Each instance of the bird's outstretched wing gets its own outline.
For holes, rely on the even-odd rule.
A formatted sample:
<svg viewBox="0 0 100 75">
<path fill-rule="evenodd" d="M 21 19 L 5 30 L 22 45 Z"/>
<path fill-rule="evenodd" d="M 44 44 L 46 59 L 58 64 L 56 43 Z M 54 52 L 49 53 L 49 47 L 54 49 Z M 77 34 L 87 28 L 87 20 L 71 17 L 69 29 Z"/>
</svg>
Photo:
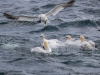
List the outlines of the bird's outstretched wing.
<svg viewBox="0 0 100 75">
<path fill-rule="evenodd" d="M 21 16 L 14 16 L 7 13 L 3 13 L 6 18 L 19 21 L 35 21 L 33 20 L 39 17 L 36 16 L 23 16 L 25 15 Z"/>
<path fill-rule="evenodd" d="M 52 15 L 53 16 L 57 14 L 57 13 L 63 9 L 72 5 L 75 1 L 76 0 L 72 0 L 66 3 L 60 4 L 56 6 L 51 10 L 47 13 L 46 14 L 47 18 L 48 17 Z"/>
</svg>

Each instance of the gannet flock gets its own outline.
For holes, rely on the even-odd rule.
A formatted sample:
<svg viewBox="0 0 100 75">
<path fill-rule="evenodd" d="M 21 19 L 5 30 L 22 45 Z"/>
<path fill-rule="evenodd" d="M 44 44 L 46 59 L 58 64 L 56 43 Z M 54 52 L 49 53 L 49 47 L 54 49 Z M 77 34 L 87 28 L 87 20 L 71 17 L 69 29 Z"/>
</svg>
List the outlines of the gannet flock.
<svg viewBox="0 0 100 75">
<path fill-rule="evenodd" d="M 51 53 L 52 51 L 52 49 L 60 47 L 64 47 L 70 45 L 75 47 L 76 46 L 82 49 L 87 50 L 98 50 L 97 46 L 95 44 L 92 40 L 86 41 L 84 36 L 80 35 L 79 39 L 80 38 L 79 40 L 72 40 L 72 37 L 69 35 L 65 36 L 67 37 L 67 40 L 64 42 L 59 41 L 56 39 L 52 39 L 48 40 L 46 39 L 44 34 L 41 34 L 40 36 L 42 40 L 43 44 L 41 48 L 41 45 L 40 47 L 36 47 L 31 49 L 31 52 L 37 52 L 41 53 L 39 52 L 46 53 Z"/>
<path fill-rule="evenodd" d="M 77 40 L 73 40 L 73 38 L 69 35 L 66 36 L 67 40 L 64 41 L 66 42 L 62 42 L 56 39 L 49 39 L 51 40 L 46 39 L 44 34 L 41 34 L 40 36 L 42 40 L 43 45 L 39 47 L 31 48 L 31 52 L 37 52 L 42 53 L 40 52 L 45 53 L 51 53 L 52 51 L 52 49 L 60 47 L 69 46 L 67 45 L 77 46 L 85 50 L 91 49 L 92 50 L 98 50 L 97 46 L 95 44 L 92 40 L 86 41 L 84 36 L 80 35 L 79 38 L 81 39 Z M 24 16 L 20 15 L 22 16 L 17 16 L 11 15 L 7 13 L 3 13 L 6 18 L 19 21 L 33 21 L 37 18 L 39 18 L 39 21 L 37 22 L 41 22 L 45 24 L 43 25 L 47 25 L 49 22 L 48 17 L 53 16 L 55 16 L 59 12 L 64 9 L 72 5 L 74 5 L 72 4 L 76 1 L 74 0 L 73 0 L 69 1 L 69 2 L 56 5 L 55 7 L 48 12 L 44 14 L 40 14 L 37 16 L 28 16 L 22 15 Z"/>
</svg>

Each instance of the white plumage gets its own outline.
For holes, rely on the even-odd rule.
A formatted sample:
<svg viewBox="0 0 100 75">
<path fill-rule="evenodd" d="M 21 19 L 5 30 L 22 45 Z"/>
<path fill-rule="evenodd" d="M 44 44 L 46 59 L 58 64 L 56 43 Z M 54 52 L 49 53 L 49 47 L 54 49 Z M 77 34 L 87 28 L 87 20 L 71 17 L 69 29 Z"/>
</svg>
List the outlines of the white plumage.
<svg viewBox="0 0 100 75">
<path fill-rule="evenodd" d="M 85 41 L 85 40 L 84 36 L 80 36 L 81 42 L 80 41 L 80 46 L 85 50 L 89 50 L 87 49 L 94 50 L 98 50 L 98 47 L 97 49 L 94 42 L 90 40 L 91 41 Z"/>
<path fill-rule="evenodd" d="M 49 46 L 52 48 L 59 48 L 57 47 L 62 46 L 61 42 L 56 39 L 50 39 L 49 41 L 48 39 Z"/>
<path fill-rule="evenodd" d="M 44 14 L 40 14 L 39 17 L 41 20 L 41 22 L 44 22 L 45 26 L 48 22 L 48 17 L 51 16 L 55 16 L 58 12 L 71 5 L 74 3 L 74 0 L 72 0 L 68 2 L 63 4 L 60 4 L 56 6 L 51 10 L 48 12 Z"/>
<path fill-rule="evenodd" d="M 57 47 L 62 46 L 62 43 L 56 39 L 45 39 L 47 40 L 50 47 L 51 48 L 59 48 Z M 42 35 L 44 35 L 43 33 Z"/>
<path fill-rule="evenodd" d="M 22 16 L 23 15 L 19 16 L 17 20 L 20 21 L 33 21 L 37 18 L 39 17 L 33 16 L 26 16 L 24 15 Z"/>
<path fill-rule="evenodd" d="M 31 49 L 31 52 L 39 52 L 42 53 L 40 52 L 44 53 L 48 53 L 52 52 L 50 47 L 49 46 L 48 42 L 45 38 L 43 34 L 41 34 L 41 36 L 43 43 L 43 48 L 41 47 L 36 47 Z"/>
<path fill-rule="evenodd" d="M 70 45 L 75 45 L 75 43 L 71 36 L 69 35 L 66 36 L 67 39 L 65 43 L 65 44 Z"/>
</svg>

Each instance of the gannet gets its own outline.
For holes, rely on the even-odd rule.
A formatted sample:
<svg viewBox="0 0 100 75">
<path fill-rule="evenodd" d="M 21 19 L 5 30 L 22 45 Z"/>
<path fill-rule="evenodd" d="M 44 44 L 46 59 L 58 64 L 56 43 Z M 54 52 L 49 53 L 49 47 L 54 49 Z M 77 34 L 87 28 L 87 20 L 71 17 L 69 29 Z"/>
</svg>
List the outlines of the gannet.
<svg viewBox="0 0 100 75">
<path fill-rule="evenodd" d="M 42 38 L 43 44 L 43 48 L 41 47 L 36 47 L 31 49 L 31 52 L 35 52 L 44 53 L 48 53 L 52 52 L 51 48 L 49 46 L 48 42 L 45 38 L 44 35 L 41 34 L 40 37 Z"/>
<path fill-rule="evenodd" d="M 96 48 L 96 46 L 94 42 L 90 40 L 91 41 L 85 41 L 85 40 L 84 36 L 80 35 L 81 43 L 80 42 L 81 47 L 85 50 L 89 49 L 94 50 L 98 50 L 98 48 Z"/>
<path fill-rule="evenodd" d="M 67 35 L 66 38 L 67 38 L 66 42 L 69 41 L 73 40 L 71 39 L 73 38 L 69 35 Z"/>
<path fill-rule="evenodd" d="M 49 23 L 48 17 L 50 16 L 54 16 L 60 11 L 72 5 L 75 1 L 76 0 L 72 0 L 66 3 L 63 3 L 56 6 L 48 12 L 44 14 L 41 14 L 37 16 L 23 16 L 25 15 L 21 16 L 15 16 L 5 13 L 4 12 L 4 16 L 5 16 L 10 19 L 21 21 L 35 21 L 33 20 L 37 18 L 41 19 L 37 22 L 43 22 L 45 26 L 46 24 L 47 26 L 48 21 Z"/>
<path fill-rule="evenodd" d="M 50 48 L 59 48 L 57 47 L 62 46 L 61 42 L 56 39 L 46 39 L 48 42 Z M 42 35 L 45 37 L 45 35 L 43 33 Z"/>
<path fill-rule="evenodd" d="M 73 41 L 71 36 L 69 35 L 66 36 L 67 39 L 65 43 L 65 44 L 70 45 L 74 45 L 74 41 Z"/>
<path fill-rule="evenodd" d="M 91 40 L 89 40 L 88 43 L 93 47 L 95 47 L 96 46 L 94 42 Z"/>
<path fill-rule="evenodd" d="M 81 40 L 80 44 L 83 49 L 87 49 L 90 48 L 90 44 L 86 41 L 85 40 L 84 36 L 80 36 L 80 40 Z"/>
</svg>

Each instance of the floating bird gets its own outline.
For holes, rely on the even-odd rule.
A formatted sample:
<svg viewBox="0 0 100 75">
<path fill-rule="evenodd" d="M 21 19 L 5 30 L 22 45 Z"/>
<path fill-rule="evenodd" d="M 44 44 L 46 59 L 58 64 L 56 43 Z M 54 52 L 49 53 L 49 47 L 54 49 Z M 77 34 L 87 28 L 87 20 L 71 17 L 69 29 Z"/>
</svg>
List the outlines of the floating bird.
<svg viewBox="0 0 100 75">
<path fill-rule="evenodd" d="M 67 38 L 66 43 L 68 41 L 72 41 L 72 37 L 69 35 L 67 35 L 66 38 Z"/>
<path fill-rule="evenodd" d="M 83 49 L 86 50 L 88 49 L 93 50 L 98 50 L 97 46 L 95 44 L 92 40 L 88 41 L 85 41 L 85 40 L 84 36 L 80 36 L 81 42 L 80 44 Z"/>
<path fill-rule="evenodd" d="M 69 35 L 66 36 L 67 39 L 65 43 L 65 44 L 70 45 L 74 45 L 74 42 L 71 36 Z"/>
<path fill-rule="evenodd" d="M 90 44 L 86 41 L 85 40 L 84 36 L 80 36 L 80 40 L 81 40 L 80 44 L 83 49 L 87 49 L 90 48 Z"/>
<path fill-rule="evenodd" d="M 45 39 L 47 40 L 50 47 L 51 48 L 59 48 L 57 47 L 62 46 L 62 43 L 56 39 Z M 41 35 L 46 36 L 44 34 Z"/>
<path fill-rule="evenodd" d="M 10 19 L 21 21 L 35 21 L 33 20 L 37 18 L 41 19 L 37 22 L 43 22 L 46 26 L 49 21 L 48 18 L 50 16 L 54 16 L 60 11 L 72 5 L 75 1 L 76 0 L 72 0 L 66 3 L 63 3 L 56 6 L 54 8 L 48 12 L 44 14 L 40 14 L 39 16 L 15 16 L 5 13 L 4 12 L 4 16 L 5 16 Z"/>
<path fill-rule="evenodd" d="M 96 46 L 94 42 L 91 40 L 89 40 L 88 43 L 93 47 L 95 47 Z"/>
<path fill-rule="evenodd" d="M 48 39 L 49 46 L 52 48 L 59 48 L 57 47 L 62 46 L 61 42 L 56 39 L 50 39 L 49 41 Z"/>
<path fill-rule="evenodd" d="M 45 38 L 43 34 L 41 34 L 40 37 L 42 38 L 43 44 L 43 48 L 41 47 L 36 47 L 31 49 L 31 52 L 35 52 L 44 53 L 48 53 L 52 52 L 50 47 L 49 46 L 48 42 Z"/>
</svg>

